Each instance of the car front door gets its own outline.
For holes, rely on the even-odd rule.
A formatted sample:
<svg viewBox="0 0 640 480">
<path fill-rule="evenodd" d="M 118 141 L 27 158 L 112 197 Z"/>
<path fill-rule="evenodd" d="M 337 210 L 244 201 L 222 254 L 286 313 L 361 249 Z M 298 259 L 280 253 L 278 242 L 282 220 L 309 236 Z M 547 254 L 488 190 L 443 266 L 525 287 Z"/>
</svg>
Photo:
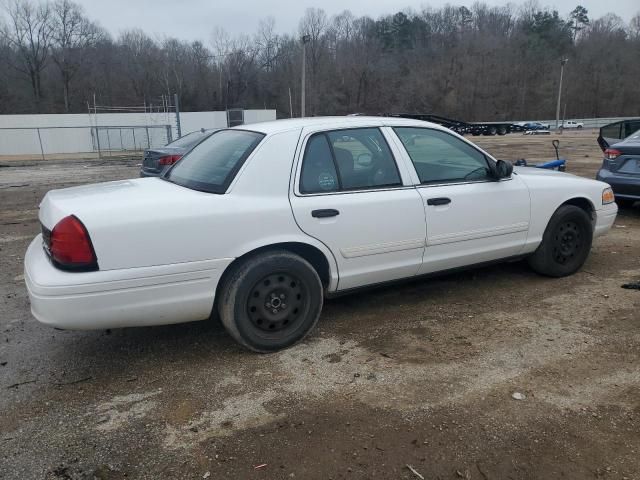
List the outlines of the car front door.
<svg viewBox="0 0 640 480">
<path fill-rule="evenodd" d="M 429 273 L 518 255 L 525 244 L 529 228 L 530 206 L 529 190 L 516 174 L 499 181 L 493 179 L 489 162 L 493 161 L 473 145 L 446 131 L 425 128 L 395 127 L 394 131 L 411 161 L 420 184 L 418 190 L 423 200 L 427 225 L 427 245 L 422 266 L 419 273 Z"/>
<path fill-rule="evenodd" d="M 303 131 L 303 137 L 290 196 L 291 204 L 296 221 L 302 231 L 326 244 L 335 257 L 339 276 L 338 289 L 342 290 L 416 275 L 421 265 L 426 239 L 425 219 L 422 198 L 411 182 L 409 166 L 404 158 L 397 162 L 398 146 L 389 142 L 379 127 L 322 131 Z"/>
</svg>

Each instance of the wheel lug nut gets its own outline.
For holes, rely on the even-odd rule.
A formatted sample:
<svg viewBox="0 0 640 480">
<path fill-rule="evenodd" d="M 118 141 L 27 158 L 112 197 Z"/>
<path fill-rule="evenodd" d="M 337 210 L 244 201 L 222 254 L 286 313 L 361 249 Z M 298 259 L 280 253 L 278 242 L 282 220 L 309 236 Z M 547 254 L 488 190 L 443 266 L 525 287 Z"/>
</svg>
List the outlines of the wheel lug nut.
<svg viewBox="0 0 640 480">
<path fill-rule="evenodd" d="M 265 307 L 269 308 L 271 307 L 271 303 L 270 302 L 266 302 L 268 303 L 265 303 Z"/>
<path fill-rule="evenodd" d="M 278 311 L 278 310 L 274 308 L 272 311 L 275 315 Z"/>
<path fill-rule="evenodd" d="M 283 309 L 286 308 L 286 304 L 284 303 L 282 303 L 281 306 Z"/>
<path fill-rule="evenodd" d="M 285 299 L 285 295 L 284 294 L 280 294 L 280 298 L 283 299 Z"/>
</svg>

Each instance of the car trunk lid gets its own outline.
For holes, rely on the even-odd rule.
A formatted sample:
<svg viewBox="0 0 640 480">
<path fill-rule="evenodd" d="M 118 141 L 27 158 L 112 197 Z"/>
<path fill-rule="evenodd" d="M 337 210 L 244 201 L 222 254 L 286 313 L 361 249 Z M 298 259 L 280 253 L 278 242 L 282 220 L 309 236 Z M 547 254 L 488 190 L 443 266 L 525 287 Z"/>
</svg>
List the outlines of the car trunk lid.
<svg viewBox="0 0 640 480">
<path fill-rule="evenodd" d="M 614 173 L 625 174 L 640 176 L 640 154 L 636 154 L 636 155 L 624 153 L 614 159 L 609 159 L 607 162 L 609 170 Z"/>
<path fill-rule="evenodd" d="M 186 248 L 171 248 L 166 257 L 166 263 L 178 263 L 202 259 L 202 253 L 189 246 L 191 241 L 186 232 L 193 231 L 192 225 L 201 225 L 206 212 L 218 208 L 221 195 L 204 193 L 188 189 L 158 178 L 142 178 L 75 187 L 50 191 L 41 202 L 39 216 L 44 236 L 50 232 L 60 220 L 69 215 L 74 215 L 85 225 L 93 243 L 101 270 L 149 266 L 157 262 L 157 249 L 167 242 L 177 242 Z M 156 256 L 152 254 L 155 248 Z"/>
<path fill-rule="evenodd" d="M 184 153 L 183 149 L 166 147 L 159 149 L 148 149 L 144 151 L 143 162 L 143 169 L 155 173 L 161 173 L 166 167 L 166 165 L 160 165 L 159 162 L 161 158 L 174 155 L 181 155 Z"/>
</svg>

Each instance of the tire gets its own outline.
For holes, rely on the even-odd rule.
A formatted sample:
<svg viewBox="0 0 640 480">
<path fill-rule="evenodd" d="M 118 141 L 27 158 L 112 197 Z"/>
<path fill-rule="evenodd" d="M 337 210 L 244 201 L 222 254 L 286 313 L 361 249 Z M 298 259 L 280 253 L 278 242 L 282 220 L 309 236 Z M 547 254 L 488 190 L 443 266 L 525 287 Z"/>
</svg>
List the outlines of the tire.
<svg viewBox="0 0 640 480">
<path fill-rule="evenodd" d="M 290 346 L 302 340 L 317 324 L 323 304 L 323 286 L 318 274 L 311 264 L 301 257 L 285 250 L 274 250 L 248 259 L 233 270 L 224 283 L 218 302 L 218 310 L 222 324 L 231 336 L 240 344 L 250 350 L 262 353 L 274 352 Z"/>
<path fill-rule="evenodd" d="M 528 262 L 532 269 L 540 274 L 553 277 L 561 277 L 571 275 L 581 268 L 589 254 L 593 237 L 592 223 L 589 214 L 582 209 L 572 205 L 562 205 L 552 216 L 545 230 L 542 242 L 534 253 L 528 258 Z"/>
<path fill-rule="evenodd" d="M 488 131 L 488 135 L 493 136 L 495 136 L 496 135 L 498 130 L 497 129 L 495 126 L 491 126 Z"/>
<path fill-rule="evenodd" d="M 501 136 L 506 135 L 507 133 L 507 128 L 504 126 L 500 126 L 498 129 L 497 134 Z"/>
<path fill-rule="evenodd" d="M 582 125 L 578 125 L 577 128 L 577 129 L 581 129 L 584 127 Z"/>
</svg>

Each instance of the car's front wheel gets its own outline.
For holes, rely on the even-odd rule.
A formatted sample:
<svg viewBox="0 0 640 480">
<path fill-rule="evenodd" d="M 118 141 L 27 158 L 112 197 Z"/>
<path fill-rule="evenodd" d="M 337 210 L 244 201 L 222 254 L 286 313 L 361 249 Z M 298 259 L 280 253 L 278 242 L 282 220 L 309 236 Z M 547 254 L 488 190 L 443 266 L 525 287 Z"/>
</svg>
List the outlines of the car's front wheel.
<svg viewBox="0 0 640 480">
<path fill-rule="evenodd" d="M 542 242 L 534 253 L 528 258 L 528 262 L 534 271 L 547 276 L 560 277 L 573 274 L 584 264 L 591 248 L 593 235 L 591 219 L 586 211 L 574 205 L 562 205 L 551 218 L 544 233 Z"/>
<path fill-rule="evenodd" d="M 222 290 L 218 300 L 218 311 L 222 322 L 229 334 L 240 344 L 251 350 L 264 353 L 276 351 L 291 346 L 304 338 L 315 326 L 319 318 L 323 302 L 323 286 L 318 274 L 311 264 L 298 255 L 286 251 L 278 250 L 257 255 L 249 258 L 234 269 L 221 286 Z"/>
</svg>

